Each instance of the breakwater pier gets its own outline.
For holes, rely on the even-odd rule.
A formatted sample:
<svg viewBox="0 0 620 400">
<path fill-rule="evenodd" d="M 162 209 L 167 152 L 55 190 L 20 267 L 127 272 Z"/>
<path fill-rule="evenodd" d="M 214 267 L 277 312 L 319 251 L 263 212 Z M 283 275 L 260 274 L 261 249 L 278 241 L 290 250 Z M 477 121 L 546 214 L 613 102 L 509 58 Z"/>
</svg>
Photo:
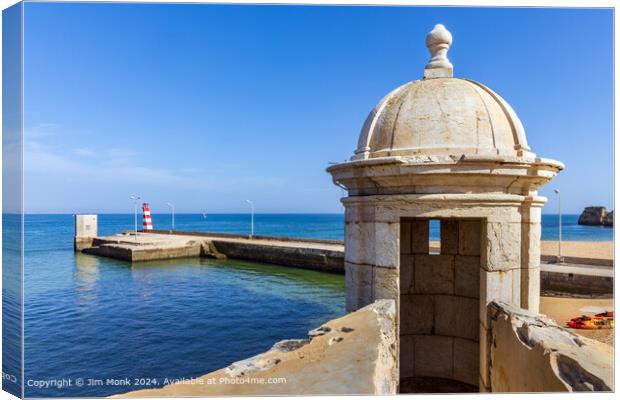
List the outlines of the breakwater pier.
<svg viewBox="0 0 620 400">
<path fill-rule="evenodd" d="M 113 258 L 131 262 L 135 262 L 193 257 L 228 258 L 267 263 L 334 273 L 344 273 L 344 245 L 340 241 L 295 239 L 283 237 L 255 236 L 251 238 L 241 235 L 217 233 L 154 230 L 147 233 L 141 232 L 125 231 L 117 235 L 85 237 L 76 232 L 75 250 L 88 254 Z"/>
<path fill-rule="evenodd" d="M 97 219 L 95 215 L 77 215 L 76 222 L 75 250 L 83 253 L 134 262 L 172 259 L 190 257 L 228 258 L 273 264 L 339 274 L 345 274 L 344 258 L 345 250 L 343 241 L 331 240 L 307 239 L 271 236 L 255 236 L 251 238 L 246 235 L 206 232 L 158 230 L 143 232 L 125 231 L 118 234 L 103 236 L 97 236 Z M 565 257 L 567 265 L 550 264 L 545 262 L 555 259 L 555 254 L 543 252 L 541 256 L 541 289 L 551 291 L 564 291 L 572 293 L 604 294 L 613 292 L 613 260 L 601 258 Z M 438 243 L 430 242 L 430 250 L 437 250 Z"/>
</svg>

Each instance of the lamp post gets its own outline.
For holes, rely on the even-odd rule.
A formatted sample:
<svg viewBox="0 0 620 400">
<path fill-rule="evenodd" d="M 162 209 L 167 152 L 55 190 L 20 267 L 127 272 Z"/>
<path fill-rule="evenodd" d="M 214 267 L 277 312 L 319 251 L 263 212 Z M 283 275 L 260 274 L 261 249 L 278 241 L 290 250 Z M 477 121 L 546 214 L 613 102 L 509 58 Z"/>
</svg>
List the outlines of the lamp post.
<svg viewBox="0 0 620 400">
<path fill-rule="evenodd" d="M 134 201 L 134 231 L 135 239 L 136 241 L 138 237 L 137 234 L 137 216 L 138 202 L 141 198 L 141 197 L 136 195 L 132 195 L 131 197 L 130 195 L 130 199 Z"/>
<path fill-rule="evenodd" d="M 248 200 L 245 201 L 250 204 L 251 208 L 251 230 L 250 239 L 252 239 L 254 235 L 254 204 L 252 201 Z"/>
<path fill-rule="evenodd" d="M 562 219 L 561 198 L 561 194 L 560 190 L 554 188 L 554 192 L 558 195 L 558 216 L 559 220 L 558 231 L 559 235 L 558 248 L 558 253 L 556 263 L 560 264 L 564 262 L 562 255 L 562 248 L 561 250 L 562 242 Z"/>
<path fill-rule="evenodd" d="M 168 202 L 167 205 L 171 207 L 172 211 L 172 231 L 174 231 L 175 227 L 175 207 L 172 203 Z"/>
</svg>

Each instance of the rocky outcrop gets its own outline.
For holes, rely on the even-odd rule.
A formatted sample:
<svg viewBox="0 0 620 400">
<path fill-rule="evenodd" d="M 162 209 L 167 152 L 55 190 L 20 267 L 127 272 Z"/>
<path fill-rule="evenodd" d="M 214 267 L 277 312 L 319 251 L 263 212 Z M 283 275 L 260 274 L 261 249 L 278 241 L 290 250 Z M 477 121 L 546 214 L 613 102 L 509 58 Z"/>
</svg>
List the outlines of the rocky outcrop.
<svg viewBox="0 0 620 400">
<path fill-rule="evenodd" d="M 578 224 L 583 225 L 600 225 L 613 226 L 613 211 L 610 213 L 612 216 L 608 218 L 611 223 L 610 225 L 606 225 L 605 222 L 608 214 L 606 208 L 601 206 L 594 206 L 590 207 L 586 207 L 579 217 Z"/>
<path fill-rule="evenodd" d="M 492 392 L 536 392 L 613 391 L 613 347 L 575 334 L 557 325 L 554 321 L 543 315 L 534 314 L 513 305 L 500 302 L 494 302 L 489 305 L 489 313 L 491 328 L 491 347 L 487 350 Z"/>
<path fill-rule="evenodd" d="M 613 211 L 609 213 L 603 218 L 603 225 L 606 226 L 613 227 L 613 213 L 614 213 Z"/>
<path fill-rule="evenodd" d="M 168 384 L 162 388 L 135 391 L 112 397 L 159 397 L 220 396 L 329 395 L 348 394 L 383 395 L 396 394 L 398 380 L 396 347 L 396 308 L 394 300 L 379 300 L 361 309 L 326 323 L 320 327 L 309 332 L 308 339 L 280 341 L 266 352 L 197 378 Z"/>
</svg>

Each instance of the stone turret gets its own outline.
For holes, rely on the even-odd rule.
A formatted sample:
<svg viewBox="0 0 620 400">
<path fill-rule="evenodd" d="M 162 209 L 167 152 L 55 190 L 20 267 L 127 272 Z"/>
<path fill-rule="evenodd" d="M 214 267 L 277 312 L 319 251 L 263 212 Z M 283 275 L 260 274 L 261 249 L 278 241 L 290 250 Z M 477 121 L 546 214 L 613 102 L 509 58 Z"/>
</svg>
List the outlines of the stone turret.
<svg viewBox="0 0 620 400">
<path fill-rule="evenodd" d="M 399 318 L 400 392 L 426 390 L 435 382 L 448 382 L 464 390 L 490 390 L 487 305 L 495 299 L 537 313 L 539 308 L 541 211 L 546 199 L 537 193 L 538 188 L 551 180 L 563 167 L 563 163 L 538 157 L 528 146 L 524 128 L 516 113 L 502 97 L 483 84 L 454 76 L 454 68 L 447 55 L 454 38 L 443 25 L 436 25 L 425 40 L 432 57 L 423 70 L 424 79 L 408 82 L 386 95 L 369 114 L 362 128 L 356 150 L 349 161 L 327 168 L 335 183 L 347 189 L 348 195 L 342 199 L 345 207 L 345 256 L 347 309 L 356 310 L 378 299 L 394 299 L 398 302 Z M 429 224 L 430 220 L 439 220 L 441 233 L 439 254 L 429 248 Z"/>
</svg>

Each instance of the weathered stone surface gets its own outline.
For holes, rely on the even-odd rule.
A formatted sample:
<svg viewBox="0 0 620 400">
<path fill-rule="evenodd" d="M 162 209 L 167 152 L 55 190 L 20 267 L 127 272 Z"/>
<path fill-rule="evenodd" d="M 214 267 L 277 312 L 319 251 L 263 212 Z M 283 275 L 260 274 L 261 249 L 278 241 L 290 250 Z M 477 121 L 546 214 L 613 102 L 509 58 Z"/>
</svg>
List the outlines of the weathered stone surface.
<svg viewBox="0 0 620 400">
<path fill-rule="evenodd" d="M 459 245 L 458 254 L 462 255 L 479 256 L 481 253 L 481 221 L 477 220 L 460 220 L 458 225 L 459 229 Z"/>
<path fill-rule="evenodd" d="M 400 272 L 400 294 L 407 294 L 414 293 L 415 290 L 414 285 L 414 255 L 400 255 L 400 264 L 399 268 Z"/>
<path fill-rule="evenodd" d="M 459 296 L 463 296 L 477 298 L 479 297 L 480 283 L 480 256 L 465 256 L 457 255 L 455 258 L 455 294 Z"/>
<path fill-rule="evenodd" d="M 433 377 L 452 378 L 453 348 L 453 338 L 449 337 L 435 336 L 415 336 L 415 342 L 414 363 L 415 367 L 414 372 L 416 376 L 426 376 Z"/>
<path fill-rule="evenodd" d="M 394 268 L 384 268 L 375 266 L 373 269 L 374 276 L 373 281 L 373 300 L 386 299 L 391 299 L 396 301 L 399 297 L 400 293 L 399 288 L 399 276 L 398 269 Z"/>
<path fill-rule="evenodd" d="M 402 219 L 400 223 L 400 254 L 410 254 L 412 253 L 411 249 L 412 237 L 411 238 L 412 230 L 411 220 Z"/>
<path fill-rule="evenodd" d="M 542 205 L 535 205 L 531 203 L 524 203 L 521 209 L 521 219 L 522 223 L 540 224 L 542 219 Z"/>
<path fill-rule="evenodd" d="M 540 223 L 523 223 L 521 226 L 521 268 L 525 269 L 528 268 L 537 268 L 540 266 L 541 256 L 541 250 L 540 246 L 541 242 L 541 227 Z"/>
<path fill-rule="evenodd" d="M 525 309 L 533 313 L 539 313 L 541 281 L 541 273 L 540 268 L 528 268 L 521 270 L 521 296 L 520 298 L 521 308 Z"/>
<path fill-rule="evenodd" d="M 455 338 L 453 355 L 454 359 L 453 366 L 453 378 L 460 381 L 476 386 L 478 385 L 479 375 L 479 342 L 460 338 Z"/>
<path fill-rule="evenodd" d="M 367 305 L 372 303 L 372 286 L 373 272 L 371 266 L 354 264 L 350 263 L 345 263 L 345 284 L 347 288 L 346 295 L 346 305 L 347 311 L 354 311 Z"/>
<path fill-rule="evenodd" d="M 358 264 L 375 265 L 375 226 L 374 222 L 350 222 L 345 224 L 345 261 Z"/>
<path fill-rule="evenodd" d="M 289 243 L 275 240 L 255 239 L 238 239 L 234 240 L 228 239 L 211 239 L 211 242 L 219 252 L 231 258 L 302 268 L 310 269 L 327 272 L 342 272 L 343 255 L 340 246 L 333 244 L 319 246 L 308 243 L 303 244 L 299 242 L 296 247 L 293 240 Z"/>
<path fill-rule="evenodd" d="M 371 158 L 392 155 L 417 155 L 480 154 L 491 155 L 504 154 L 517 155 L 515 148 L 515 136 L 524 141 L 521 124 L 515 114 L 507 114 L 505 103 L 489 93 L 483 86 L 475 82 L 451 78 L 453 79 L 426 79 L 405 84 L 388 95 L 370 114 L 361 133 L 360 143 L 364 143 L 365 149 L 358 149 L 357 153 Z M 441 99 L 441 107 L 436 107 L 437 98 Z M 515 128 L 520 130 L 517 135 Z"/>
<path fill-rule="evenodd" d="M 502 301 L 508 303 L 512 302 L 512 292 L 513 286 L 512 271 L 486 271 L 482 269 L 480 271 L 480 321 L 486 328 L 487 320 L 487 305 L 493 301 Z"/>
<path fill-rule="evenodd" d="M 429 220 L 411 220 L 411 252 L 414 254 L 429 254 Z"/>
<path fill-rule="evenodd" d="M 476 341 L 479 339 L 479 300 L 454 296 L 438 295 L 433 297 L 435 301 L 434 318 L 435 322 L 434 333 L 438 335 L 459 337 Z"/>
<path fill-rule="evenodd" d="M 492 337 L 490 328 L 486 326 L 491 324 L 483 324 L 481 321 L 480 326 L 479 357 L 479 372 L 480 376 L 479 385 L 479 390 L 489 392 L 491 391 L 490 384 L 490 351 L 492 344 Z M 486 311 L 485 319 L 490 319 L 487 311 Z"/>
<path fill-rule="evenodd" d="M 113 243 L 97 244 L 98 238 L 94 238 L 92 242 L 93 246 L 82 250 L 86 254 L 108 257 L 131 262 L 171 259 L 189 257 L 198 257 L 202 254 L 203 244 L 194 240 L 187 240 L 175 243 L 169 246 L 165 245 L 142 245 L 131 243 Z"/>
<path fill-rule="evenodd" d="M 91 237 L 80 237 L 76 236 L 75 238 L 74 236 L 74 251 L 79 252 L 80 252 L 93 246 L 93 238 Z"/>
<path fill-rule="evenodd" d="M 522 223 L 522 218 L 519 208 L 525 196 L 489 194 L 483 196 L 478 194 L 474 195 L 444 194 L 428 193 L 430 194 L 402 194 L 350 197 L 344 201 L 346 205 L 351 202 L 371 205 L 375 206 L 375 220 L 382 222 L 394 221 L 394 216 L 417 218 L 440 219 L 484 219 L 488 222 L 500 223 L 507 222 Z"/>
<path fill-rule="evenodd" d="M 513 305 L 501 302 L 493 302 L 489 308 L 493 344 L 490 348 L 490 364 L 491 390 L 495 392 L 544 392 L 589 391 L 613 391 L 613 349 L 607 345 L 572 333 L 560 327 L 552 320 L 544 316 L 529 312 Z"/>
<path fill-rule="evenodd" d="M 410 377 L 414 376 L 414 336 L 400 336 L 400 363 L 399 368 L 401 377 Z"/>
<path fill-rule="evenodd" d="M 481 264 L 484 269 L 491 271 L 504 271 L 512 269 L 521 268 L 521 224 L 513 223 L 486 223 L 486 247 L 485 252 L 480 256 L 482 257 Z"/>
<path fill-rule="evenodd" d="M 395 394 L 398 380 L 397 372 L 396 335 L 396 304 L 390 300 L 380 300 L 356 312 L 326 323 L 324 327 L 331 328 L 325 334 L 313 337 L 310 342 L 300 347 L 288 348 L 277 347 L 249 359 L 237 362 L 228 367 L 206 374 L 192 382 L 175 383 L 158 389 L 148 389 L 135 391 L 112 397 L 156 397 L 223 396 L 306 395 L 361 394 L 386 395 Z M 268 384 L 252 383 L 262 379 L 266 382 L 269 378 L 278 378 L 284 381 L 278 384 Z"/>
<path fill-rule="evenodd" d="M 440 238 L 441 254 L 455 254 L 459 253 L 459 225 L 460 221 L 454 220 L 441 220 L 440 224 Z"/>
<path fill-rule="evenodd" d="M 591 207 L 586 207 L 580 216 L 578 220 L 578 224 L 583 225 L 602 225 L 605 217 L 607 213 L 606 208 L 601 206 L 593 206 Z"/>
<path fill-rule="evenodd" d="M 512 295 L 511 304 L 518 306 L 521 304 L 521 287 L 522 283 L 521 274 L 522 269 L 515 269 L 511 271 L 512 277 Z"/>
<path fill-rule="evenodd" d="M 391 223 L 377 222 L 375 225 L 375 244 L 374 249 L 375 265 L 379 266 L 396 268 L 399 261 L 399 236 L 400 230 L 399 223 Z"/>
<path fill-rule="evenodd" d="M 429 295 L 401 295 L 400 311 L 401 315 L 400 324 L 400 331 L 401 335 L 423 334 L 432 334 L 434 327 L 434 303 L 433 296 Z"/>
<path fill-rule="evenodd" d="M 345 243 L 347 243 L 344 249 L 345 253 L 345 261 L 352 263 L 362 264 L 365 262 L 363 257 L 364 253 L 363 247 L 365 239 L 360 231 L 360 224 L 355 222 L 345 222 L 344 230 L 345 236 Z"/>
<path fill-rule="evenodd" d="M 414 276 L 415 292 L 422 294 L 454 294 L 454 256 L 448 255 L 426 255 L 416 255 L 414 261 Z"/>
<path fill-rule="evenodd" d="M 350 207 L 346 207 L 345 212 L 345 222 L 375 222 L 375 210 L 374 205 L 366 204 L 359 204 Z"/>
</svg>

